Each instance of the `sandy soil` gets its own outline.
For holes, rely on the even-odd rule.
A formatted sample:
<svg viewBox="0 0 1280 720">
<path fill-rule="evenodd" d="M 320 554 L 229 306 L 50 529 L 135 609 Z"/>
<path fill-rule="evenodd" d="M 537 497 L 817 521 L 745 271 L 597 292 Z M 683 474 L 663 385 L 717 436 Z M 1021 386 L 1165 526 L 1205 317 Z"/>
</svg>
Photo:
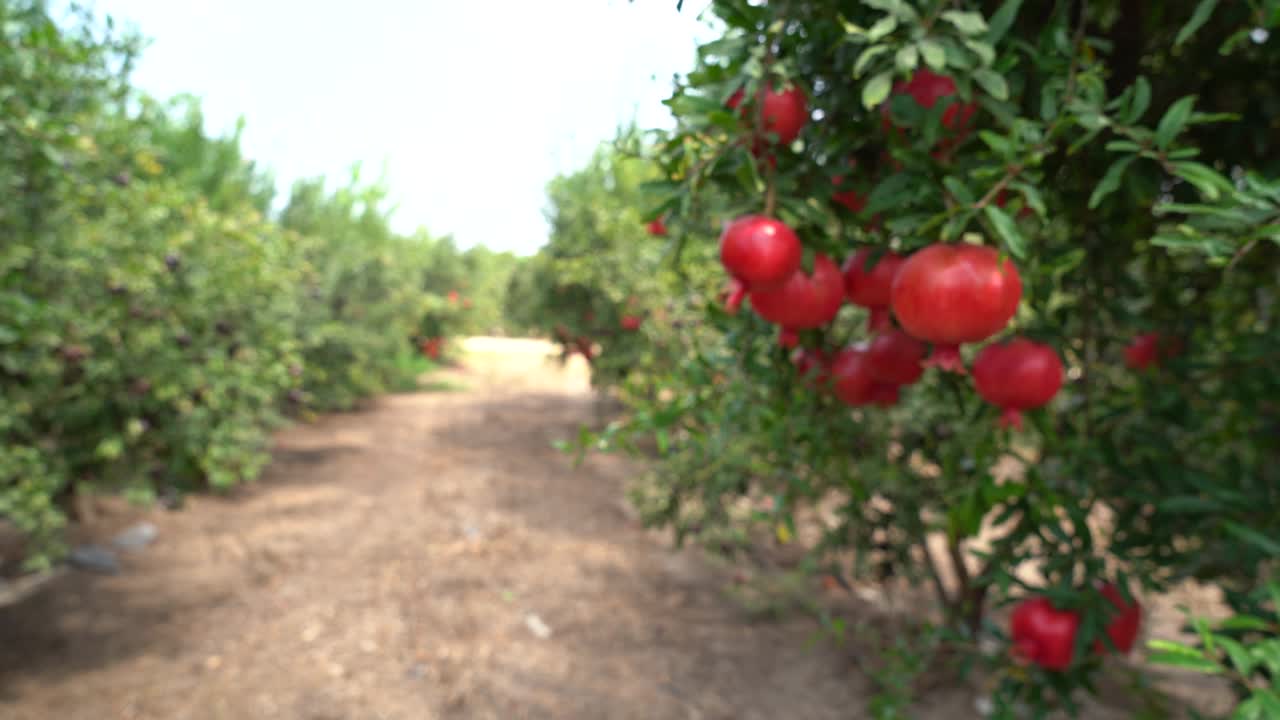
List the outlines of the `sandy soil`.
<svg viewBox="0 0 1280 720">
<path fill-rule="evenodd" d="M 438 718 L 860 719 L 869 685 L 846 649 L 813 640 L 817 623 L 798 613 L 762 622 L 725 597 L 732 575 L 691 550 L 678 552 L 638 526 L 623 497 L 623 483 L 634 467 L 618 458 L 594 457 L 577 469 L 550 445 L 595 416 L 595 406 L 580 358 L 563 368 L 548 358 L 549 346 L 536 340 L 469 339 L 464 368 L 432 377 L 433 390 L 384 398 L 363 412 L 332 416 L 279 433 L 275 460 L 261 482 L 226 497 L 193 497 L 180 513 L 109 505 L 86 534 L 106 537 L 142 517 L 160 527 L 156 543 L 124 558 L 125 571 L 113 577 L 70 572 L 18 605 L 0 609 L 0 717 L 9 720 L 243 720 L 254 717 L 311 720 L 427 720 Z M 973 718 L 973 693 L 956 687 L 923 697 L 913 717 Z"/>
</svg>

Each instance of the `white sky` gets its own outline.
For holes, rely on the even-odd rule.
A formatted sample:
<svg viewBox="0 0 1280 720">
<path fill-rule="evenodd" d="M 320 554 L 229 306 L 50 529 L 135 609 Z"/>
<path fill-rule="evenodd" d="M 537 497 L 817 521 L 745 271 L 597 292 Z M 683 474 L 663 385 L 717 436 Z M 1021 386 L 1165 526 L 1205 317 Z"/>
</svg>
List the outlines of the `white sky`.
<svg viewBox="0 0 1280 720">
<path fill-rule="evenodd" d="M 672 74 L 692 69 L 695 43 L 716 36 L 699 16 L 710 0 L 688 0 L 679 14 L 674 0 L 369 0 L 359 3 L 330 0 L 91 0 L 89 6 L 135 25 L 153 41 L 139 63 L 135 84 L 163 99 L 183 91 L 201 96 L 210 132 L 227 132 L 240 114 L 246 116 L 245 153 L 274 170 L 283 194 L 296 178 L 323 174 L 343 183 L 353 162 L 363 162 L 363 178 L 375 179 L 383 169 L 396 204 L 395 228 L 406 233 L 423 225 L 434 235 L 452 234 L 463 247 L 479 244 L 528 255 L 546 240 L 545 186 L 553 176 L 584 164 L 597 145 L 634 116 L 642 127 L 670 126 L 670 116 L 660 101 L 670 94 Z"/>
</svg>

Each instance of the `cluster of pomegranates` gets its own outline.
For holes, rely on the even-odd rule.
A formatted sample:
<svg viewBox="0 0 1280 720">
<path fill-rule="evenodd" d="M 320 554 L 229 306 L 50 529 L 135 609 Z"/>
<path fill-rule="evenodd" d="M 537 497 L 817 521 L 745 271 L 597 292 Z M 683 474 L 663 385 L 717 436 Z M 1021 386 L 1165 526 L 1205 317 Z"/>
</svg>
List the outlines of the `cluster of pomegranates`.
<svg viewBox="0 0 1280 720">
<path fill-rule="evenodd" d="M 780 327 L 780 343 L 792 348 L 799 344 L 799 331 L 829 325 L 846 300 L 869 310 L 870 339 L 829 356 L 818 350 L 797 347 L 792 359 L 802 372 L 830 385 L 836 396 L 849 405 L 895 405 L 901 387 L 915 383 L 929 365 L 960 373 L 966 372 L 958 350 L 960 344 L 981 342 L 1002 331 L 1015 314 L 1023 290 L 1016 266 L 988 246 L 937 243 L 905 256 L 889 251 L 876 255 L 866 247 L 854 253 L 841 267 L 824 254 L 815 255 L 811 272 L 802 267 L 802 246 L 796 234 L 780 220 L 752 214 L 727 224 L 720 240 L 720 258 L 732 281 L 727 306 L 734 313 L 745 299 L 757 314 Z M 978 395 L 1005 411 L 1001 423 L 1020 426 L 1021 412 L 1047 405 L 1063 383 L 1063 365 L 1054 349 L 1029 339 L 1018 338 L 984 347 L 975 360 L 973 374 Z"/>
<path fill-rule="evenodd" d="M 1056 608 L 1047 597 L 1038 596 L 1022 600 L 1012 613 L 1010 620 L 1010 633 L 1015 656 L 1049 670 L 1059 671 L 1069 669 L 1074 659 L 1074 646 L 1081 619 L 1080 612 Z M 1126 602 L 1115 584 L 1106 583 L 1100 586 L 1099 591 L 1115 609 L 1104 631 L 1111 643 L 1121 654 L 1128 654 L 1138 636 L 1143 611 L 1137 601 Z M 1110 648 L 1100 638 L 1093 647 L 1095 653 L 1102 654 Z"/>
</svg>

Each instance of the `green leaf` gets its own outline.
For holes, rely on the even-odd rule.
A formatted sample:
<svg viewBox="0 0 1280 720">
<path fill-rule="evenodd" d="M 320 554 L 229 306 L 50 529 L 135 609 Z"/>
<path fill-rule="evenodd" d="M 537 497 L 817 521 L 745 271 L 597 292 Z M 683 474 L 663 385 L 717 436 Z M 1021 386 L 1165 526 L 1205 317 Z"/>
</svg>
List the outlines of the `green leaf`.
<svg viewBox="0 0 1280 720">
<path fill-rule="evenodd" d="M 1127 168 L 1137 157 L 1132 155 L 1115 160 L 1108 169 L 1101 180 L 1095 188 L 1089 199 L 1088 206 L 1091 210 L 1096 208 L 1106 196 L 1115 191 L 1119 186 L 1124 173 Z"/>
<path fill-rule="evenodd" d="M 867 34 L 868 38 L 873 42 L 879 41 L 893 32 L 898 27 L 898 21 L 896 17 L 892 15 L 887 15 L 879 20 L 868 29 Z"/>
<path fill-rule="evenodd" d="M 1011 155 L 1013 151 L 1012 146 L 1008 139 L 1004 137 L 987 130 L 981 130 L 978 137 L 995 152 L 1003 156 L 1007 157 Z"/>
<path fill-rule="evenodd" d="M 887 45 L 873 45 L 863 50 L 854 64 L 853 73 L 853 78 L 859 78 L 863 73 L 870 62 L 880 55 L 886 52 L 891 48 Z"/>
<path fill-rule="evenodd" d="M 1015 20 L 1022 4 L 1023 0 L 1007 0 L 991 17 L 989 24 L 989 29 L 986 36 L 986 41 L 992 45 L 996 45 L 1004 36 Z"/>
<path fill-rule="evenodd" d="M 861 97 L 864 107 L 869 110 L 875 108 L 887 98 L 891 88 L 893 74 L 892 71 L 884 71 L 872 77 L 864 84 Z"/>
<path fill-rule="evenodd" d="M 995 59 L 995 51 L 993 47 L 985 42 L 971 39 L 964 39 L 964 45 L 978 56 L 982 65 L 989 65 L 993 63 Z"/>
<path fill-rule="evenodd" d="M 988 24 L 979 12 L 951 10 L 942 13 L 942 18 L 952 24 L 962 33 L 968 35 L 978 35 L 988 31 Z"/>
<path fill-rule="evenodd" d="M 895 67 L 906 74 L 912 71 L 917 67 L 919 59 L 918 48 L 914 45 L 904 45 L 898 51 L 895 56 Z"/>
<path fill-rule="evenodd" d="M 1010 187 L 1021 192 L 1025 200 L 1027 206 L 1031 208 L 1035 213 L 1041 217 L 1047 217 L 1047 209 L 1039 190 L 1033 184 L 1017 182 L 1019 183 L 1012 183 Z"/>
<path fill-rule="evenodd" d="M 1250 674 L 1255 666 L 1255 660 L 1249 651 L 1239 642 L 1231 638 L 1216 635 L 1215 640 L 1225 650 L 1233 665 L 1240 673 L 1246 676 Z"/>
<path fill-rule="evenodd" d="M 1242 541 L 1248 543 L 1272 556 L 1280 556 L 1280 543 L 1264 534 L 1253 529 L 1225 519 L 1222 527 Z"/>
<path fill-rule="evenodd" d="M 1139 76 L 1134 83 L 1134 91 L 1130 105 L 1126 117 L 1126 123 L 1131 124 L 1138 122 L 1149 107 L 1151 98 L 1151 88 L 1149 83 L 1144 76 Z"/>
<path fill-rule="evenodd" d="M 903 0 L 864 0 L 864 4 L 870 7 L 884 11 L 893 14 L 901 20 L 908 22 L 918 21 L 919 15 L 911 5 Z"/>
<path fill-rule="evenodd" d="M 1201 0 L 1190 19 L 1179 31 L 1174 42 L 1175 47 L 1180 46 L 1192 36 L 1211 16 L 1217 4 L 1217 0 Z"/>
<path fill-rule="evenodd" d="M 973 194 L 966 185 L 954 176 L 948 176 L 943 179 L 944 185 L 958 203 L 968 205 L 975 202 L 975 198 Z"/>
<path fill-rule="evenodd" d="M 973 71 L 973 79 L 991 96 L 997 100 L 1008 100 L 1008 86 L 1003 76 L 996 72 L 987 68 L 981 68 Z"/>
<path fill-rule="evenodd" d="M 1217 662 L 1206 658 L 1197 650 L 1166 641 L 1152 640 L 1147 644 L 1158 651 L 1148 654 L 1147 661 L 1151 663 L 1183 668 L 1206 674 L 1220 674 L 1223 669 Z"/>
<path fill-rule="evenodd" d="M 986 216 L 990 221 L 1012 255 L 1019 260 L 1026 260 L 1027 245 L 1025 240 L 1013 219 L 1002 209 L 992 204 L 988 204 L 983 209 Z"/>
<path fill-rule="evenodd" d="M 1272 628 L 1272 624 L 1260 618 L 1249 615 L 1234 615 L 1220 623 L 1218 628 L 1222 631 L 1265 631 Z"/>
<path fill-rule="evenodd" d="M 1208 200 L 1213 201 L 1218 199 L 1223 191 L 1229 193 L 1233 190 L 1231 183 L 1224 177 L 1208 166 L 1201 163 L 1190 161 L 1181 161 L 1171 164 L 1175 173 L 1196 187 Z"/>
<path fill-rule="evenodd" d="M 1155 137 L 1155 144 L 1161 149 L 1166 148 L 1169 144 L 1184 128 L 1192 111 L 1196 96 L 1191 95 L 1181 98 L 1168 108 L 1157 127 Z"/>
<path fill-rule="evenodd" d="M 944 70 L 946 65 L 946 55 L 944 47 L 937 42 L 928 38 L 918 41 L 919 50 L 927 65 L 934 70 L 939 71 Z"/>
<path fill-rule="evenodd" d="M 897 207 L 908 198 L 912 185 L 912 176 L 905 173 L 897 173 L 878 183 L 867 199 L 867 205 L 863 213 L 873 213 L 883 210 Z"/>
</svg>

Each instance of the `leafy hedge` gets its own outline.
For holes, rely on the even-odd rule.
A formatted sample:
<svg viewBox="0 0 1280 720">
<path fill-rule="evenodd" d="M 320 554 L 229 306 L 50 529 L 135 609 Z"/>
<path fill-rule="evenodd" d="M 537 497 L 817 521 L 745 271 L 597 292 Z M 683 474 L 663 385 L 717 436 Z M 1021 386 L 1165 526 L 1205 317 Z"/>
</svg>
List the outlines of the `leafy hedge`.
<svg viewBox="0 0 1280 720">
<path fill-rule="evenodd" d="M 130 86 L 128 76 L 139 45 L 83 12 L 59 28 L 39 2 L 0 1 L 0 349 L 0 515 L 30 537 L 25 564 L 38 567 L 56 558 L 67 502 L 81 486 L 128 490 L 136 494 L 228 487 L 258 476 L 268 459 L 269 431 L 290 415 L 353 407 L 360 398 L 404 386 L 424 364 L 415 361 L 421 325 L 456 278 L 432 276 L 429 265 L 445 242 L 390 231 L 381 188 L 357 182 L 329 193 L 318 180 L 298 183 L 279 219 L 271 218 L 272 180 L 241 155 L 238 137 L 210 138 L 194 101 L 159 104 Z M 436 332 L 450 332 L 466 320 L 461 310 L 436 312 Z"/>
</svg>

